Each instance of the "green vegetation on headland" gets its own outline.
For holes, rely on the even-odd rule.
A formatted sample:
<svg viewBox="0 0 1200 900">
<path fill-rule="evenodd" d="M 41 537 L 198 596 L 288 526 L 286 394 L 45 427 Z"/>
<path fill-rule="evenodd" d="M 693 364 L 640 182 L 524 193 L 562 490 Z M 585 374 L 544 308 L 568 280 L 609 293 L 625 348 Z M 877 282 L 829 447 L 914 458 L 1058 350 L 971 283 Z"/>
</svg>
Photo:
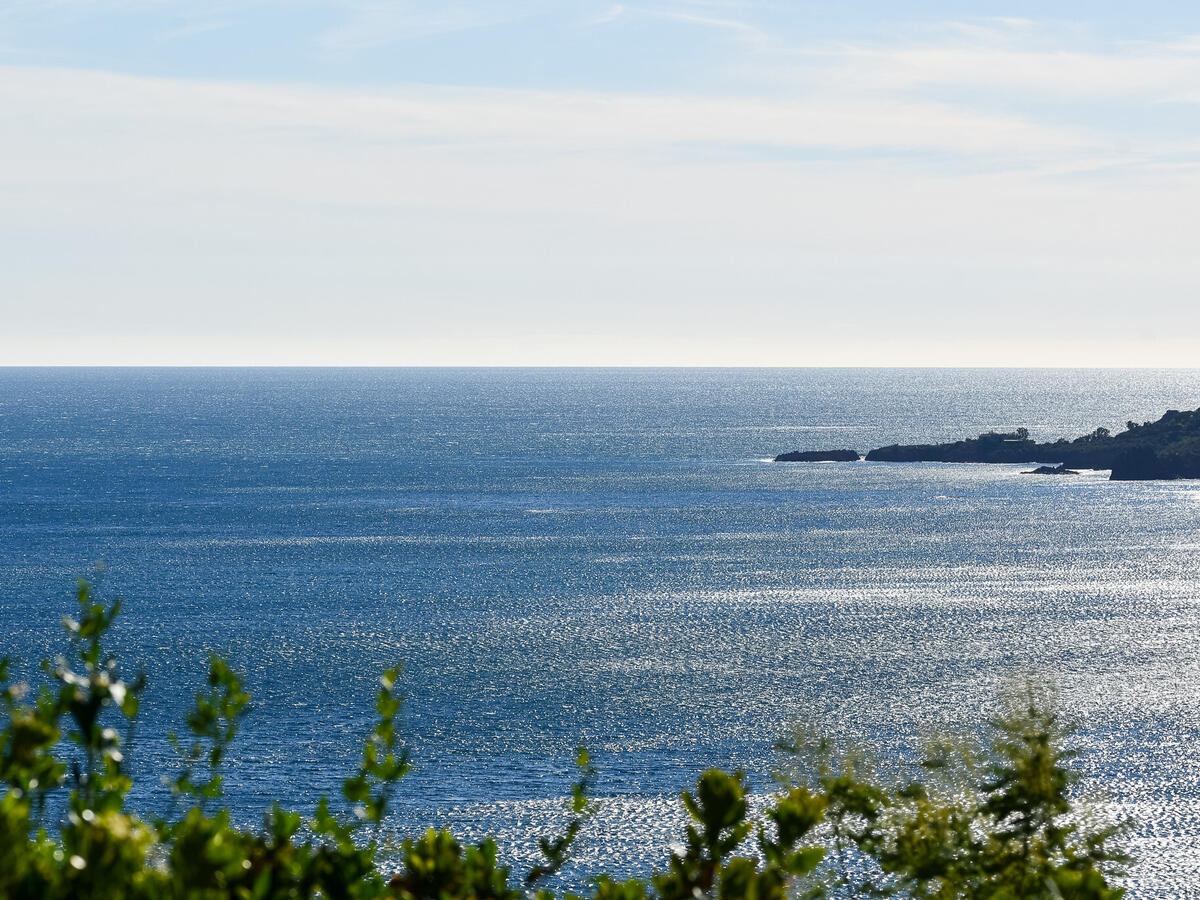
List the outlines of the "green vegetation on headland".
<svg viewBox="0 0 1200 900">
<path fill-rule="evenodd" d="M 900 462 L 954 462 L 1041 464 L 1056 464 L 1072 469 L 1111 469 L 1111 480 L 1131 480 L 1200 478 L 1200 410 L 1179 412 L 1167 411 L 1158 421 L 1142 423 L 1128 422 L 1125 431 L 1115 434 L 1102 427 L 1091 433 L 1069 441 L 1065 439 L 1044 443 L 1033 441 L 1024 427 L 1011 433 L 990 432 L 975 438 L 940 444 L 892 445 L 870 450 L 865 457 L 867 461 Z M 782 454 L 775 461 L 807 461 L 802 454 Z"/>
<path fill-rule="evenodd" d="M 928 746 L 915 780 L 886 785 L 857 756 L 836 754 L 830 743 L 799 729 L 778 747 L 796 764 L 758 814 L 751 814 L 744 775 L 709 769 L 681 799 L 690 823 L 662 867 L 648 877 L 623 879 L 599 873 L 576 895 L 553 885 L 597 806 L 588 793 L 596 774 L 585 751 L 578 751 L 579 779 L 566 803 L 568 818 L 562 834 L 541 841 L 542 862 L 520 874 L 500 862 L 494 840 L 469 845 L 440 830 L 392 843 L 384 829 L 398 783 L 411 767 L 398 735 L 397 670 L 384 674 L 376 699 L 378 722 L 365 741 L 360 767 L 343 783 L 340 801 L 321 800 L 307 816 L 274 803 L 258 829 L 239 828 L 222 800 L 222 769 L 250 700 L 239 678 L 221 658 L 211 658 L 207 689 L 197 694 L 184 737 L 168 736 L 180 759 L 170 814 L 145 819 L 127 808 L 130 739 L 145 679 L 126 680 L 103 642 L 120 606 L 97 601 L 81 581 L 78 617 L 65 619 L 71 652 L 44 666 L 48 682 L 38 690 L 8 682 L 9 663 L 0 664 L 0 698 L 4 711 L 0 748 L 0 898 L 270 900 L 298 898 L 433 900 L 770 900 L 828 897 L 962 898 L 966 900 L 1113 900 L 1125 892 L 1116 884 L 1128 859 L 1119 846 L 1124 830 L 1079 803 L 1072 789 L 1078 778 L 1065 745 L 1070 731 L 1047 696 L 1030 686 L 1009 696 L 983 743 L 940 741 Z"/>
</svg>

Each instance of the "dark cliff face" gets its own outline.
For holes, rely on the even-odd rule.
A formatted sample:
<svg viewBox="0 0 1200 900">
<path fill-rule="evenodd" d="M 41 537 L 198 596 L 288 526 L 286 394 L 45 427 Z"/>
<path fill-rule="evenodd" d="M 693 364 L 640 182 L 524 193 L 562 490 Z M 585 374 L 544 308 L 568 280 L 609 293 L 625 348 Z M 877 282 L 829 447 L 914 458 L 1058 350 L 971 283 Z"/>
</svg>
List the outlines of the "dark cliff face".
<svg viewBox="0 0 1200 900">
<path fill-rule="evenodd" d="M 1171 410 L 1156 421 L 1140 425 L 1130 422 L 1126 431 L 1113 435 L 1103 428 L 1070 441 L 1063 439 L 1048 444 L 1031 441 L 1024 430 L 1010 434 L 991 433 L 951 443 L 932 445 L 893 445 L 872 450 L 865 456 L 868 461 L 915 461 L 1059 464 L 1072 468 L 1113 469 L 1113 480 L 1176 478 L 1200 478 L 1200 410 L 1183 412 Z"/>
<path fill-rule="evenodd" d="M 828 461 L 849 462 L 861 460 L 861 456 L 855 451 L 846 449 L 825 451 L 794 451 L 781 454 L 775 457 L 775 462 L 815 462 Z"/>
<path fill-rule="evenodd" d="M 1167 473 L 1171 471 L 1165 466 L 1164 461 L 1155 450 L 1149 447 L 1140 447 L 1126 452 L 1120 456 L 1114 464 L 1110 480 L 1140 480 L 1175 477 Z"/>
<path fill-rule="evenodd" d="M 1126 452 L 1117 459 L 1112 467 L 1111 480 L 1156 480 L 1161 479 L 1200 478 L 1200 451 L 1194 450 L 1189 452 L 1181 449 L 1169 449 L 1159 452 L 1149 447 L 1141 447 Z"/>
</svg>

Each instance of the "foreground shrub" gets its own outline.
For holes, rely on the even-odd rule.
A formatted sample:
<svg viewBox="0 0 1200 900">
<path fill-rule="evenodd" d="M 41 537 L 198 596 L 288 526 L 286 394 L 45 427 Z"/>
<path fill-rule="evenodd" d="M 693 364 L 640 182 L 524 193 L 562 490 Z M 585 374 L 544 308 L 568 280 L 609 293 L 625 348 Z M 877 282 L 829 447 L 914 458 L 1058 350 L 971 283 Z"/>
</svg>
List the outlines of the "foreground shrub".
<svg viewBox="0 0 1200 900">
<path fill-rule="evenodd" d="M 447 831 L 432 830 L 403 842 L 393 872 L 379 869 L 380 836 L 393 792 L 411 766 L 397 734 L 397 669 L 384 673 L 376 699 L 378 722 L 364 743 L 360 768 L 343 782 L 343 801 L 321 800 L 308 817 L 274 804 L 257 831 L 236 827 L 222 801 L 221 766 L 250 700 L 236 674 L 220 658 L 210 658 L 207 689 L 197 694 L 184 737 L 167 736 L 181 759 L 172 814 L 146 820 L 125 808 L 130 782 L 124 752 L 144 687 L 144 679 L 124 680 L 115 658 L 104 651 L 103 638 L 119 612 L 119 603 L 97 602 L 88 583 L 80 582 L 78 619 L 65 618 L 71 652 L 43 665 L 48 682 L 36 692 L 9 681 L 9 663 L 0 663 L 4 716 L 0 747 L 0 898 L 185 898 L 261 900 L 280 898 L 402 898 L 406 900 L 547 900 L 581 830 L 596 809 L 588 794 L 595 772 L 585 751 L 576 758 L 581 773 L 570 798 L 571 818 L 561 835 L 541 841 L 543 861 L 522 875 L 500 862 L 494 840 L 465 846 Z M 759 817 L 751 816 L 744 776 L 710 769 L 681 797 L 689 819 L 682 844 L 649 879 L 593 878 L 584 896 L 598 900 L 782 900 L 786 897 L 859 896 L 942 898 L 1104 900 L 1124 893 L 1112 884 L 1127 859 L 1117 846 L 1122 828 L 1095 822 L 1069 793 L 1077 778 L 1064 745 L 1070 732 L 1046 697 L 1031 688 L 1013 698 L 990 726 L 992 741 L 982 750 L 946 743 L 931 747 L 922 762 L 923 778 L 886 788 L 853 756 L 837 758 L 829 742 L 798 732 L 781 747 L 807 764 L 780 787 Z"/>
</svg>

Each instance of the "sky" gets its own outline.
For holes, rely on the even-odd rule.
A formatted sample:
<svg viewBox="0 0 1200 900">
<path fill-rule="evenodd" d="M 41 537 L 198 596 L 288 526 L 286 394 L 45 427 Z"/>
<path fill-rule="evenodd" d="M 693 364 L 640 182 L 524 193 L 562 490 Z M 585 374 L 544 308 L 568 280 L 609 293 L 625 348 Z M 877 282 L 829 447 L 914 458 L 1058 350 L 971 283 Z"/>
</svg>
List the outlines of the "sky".
<svg viewBox="0 0 1200 900">
<path fill-rule="evenodd" d="M 445 365 L 1200 365 L 1200 6 L 1175 2 L 866 2 L 499 0 L 0 0 L 0 364 Z"/>
</svg>

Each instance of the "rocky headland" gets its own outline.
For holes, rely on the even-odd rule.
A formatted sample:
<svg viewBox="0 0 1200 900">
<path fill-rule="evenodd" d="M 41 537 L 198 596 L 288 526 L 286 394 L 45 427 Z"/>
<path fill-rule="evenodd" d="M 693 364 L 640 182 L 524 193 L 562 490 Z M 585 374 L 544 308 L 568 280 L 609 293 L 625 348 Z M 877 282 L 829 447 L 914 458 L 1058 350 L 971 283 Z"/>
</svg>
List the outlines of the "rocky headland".
<svg viewBox="0 0 1200 900">
<path fill-rule="evenodd" d="M 1114 434 L 1104 427 L 1069 441 L 1065 437 L 1048 444 L 1030 440 L 1028 431 L 1022 427 L 1011 433 L 989 432 L 978 437 L 946 444 L 894 444 L 868 452 L 867 459 L 885 462 L 970 462 L 1055 464 L 1073 469 L 1111 469 L 1114 482 L 1164 478 L 1200 478 L 1200 410 L 1179 411 L 1172 408 L 1156 422 L 1127 422 L 1124 431 Z"/>
<path fill-rule="evenodd" d="M 1170 410 L 1156 421 L 1142 423 L 1128 422 L 1125 431 L 1114 434 L 1104 427 L 1072 440 L 1061 438 L 1053 442 L 1039 442 L 1032 440 L 1027 429 L 1020 428 L 1010 433 L 992 432 L 950 443 L 906 445 L 895 444 L 871 450 L 866 455 L 866 461 L 905 462 L 960 462 L 1041 464 L 1034 474 L 1069 474 L 1078 469 L 1111 470 L 1110 480 L 1136 480 L 1200 478 L 1200 410 L 1186 411 Z M 857 452 L 849 450 L 831 451 L 797 451 L 776 456 L 776 461 L 858 460 Z"/>
</svg>

